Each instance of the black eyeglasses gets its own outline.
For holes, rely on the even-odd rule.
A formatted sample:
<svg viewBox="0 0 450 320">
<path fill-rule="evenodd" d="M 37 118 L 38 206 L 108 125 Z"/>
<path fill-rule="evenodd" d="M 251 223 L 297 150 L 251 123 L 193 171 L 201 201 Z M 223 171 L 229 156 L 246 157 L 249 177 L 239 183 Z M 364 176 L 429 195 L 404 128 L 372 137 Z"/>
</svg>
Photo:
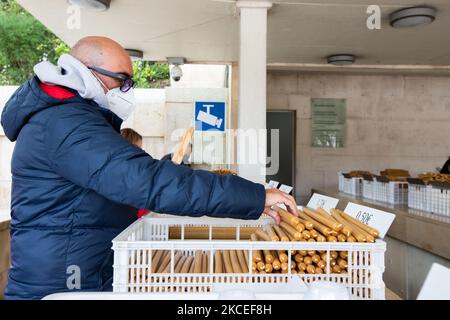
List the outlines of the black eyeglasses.
<svg viewBox="0 0 450 320">
<path fill-rule="evenodd" d="M 98 73 L 118 80 L 122 81 L 122 83 L 119 89 L 123 92 L 127 92 L 136 85 L 135 81 L 128 75 L 123 73 L 117 73 L 106 70 L 101 68 L 93 67 L 88 67 L 88 69 L 92 70 Z"/>
</svg>

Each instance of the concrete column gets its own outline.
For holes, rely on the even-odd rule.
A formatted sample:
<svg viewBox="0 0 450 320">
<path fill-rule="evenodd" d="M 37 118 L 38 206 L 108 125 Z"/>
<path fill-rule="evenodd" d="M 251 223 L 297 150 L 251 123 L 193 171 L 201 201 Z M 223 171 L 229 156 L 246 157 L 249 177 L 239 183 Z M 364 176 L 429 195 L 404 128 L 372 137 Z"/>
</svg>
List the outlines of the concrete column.
<svg viewBox="0 0 450 320">
<path fill-rule="evenodd" d="M 239 102 L 238 121 L 239 129 L 237 139 L 238 173 L 243 177 L 259 183 L 265 183 L 266 141 L 265 135 L 261 134 L 266 128 L 266 75 L 267 55 L 266 51 L 267 45 L 267 11 L 273 5 L 269 2 L 243 1 L 238 1 L 236 5 L 240 12 L 240 39 L 239 62 Z"/>
<path fill-rule="evenodd" d="M 230 93 L 230 101 L 229 105 L 231 110 L 230 117 L 230 123 L 229 127 L 234 133 L 239 126 L 238 120 L 239 102 L 239 68 L 237 62 L 231 63 L 231 70 Z M 228 155 L 230 162 L 230 169 L 238 173 L 237 158 L 237 137 L 233 134 L 228 135 L 229 141 Z"/>
</svg>

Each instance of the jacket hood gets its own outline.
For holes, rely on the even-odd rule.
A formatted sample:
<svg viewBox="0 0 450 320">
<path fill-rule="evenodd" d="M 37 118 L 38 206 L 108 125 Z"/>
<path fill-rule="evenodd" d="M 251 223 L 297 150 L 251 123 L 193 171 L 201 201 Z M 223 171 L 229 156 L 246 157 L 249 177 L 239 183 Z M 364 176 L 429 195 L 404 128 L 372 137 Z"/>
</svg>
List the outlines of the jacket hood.
<svg viewBox="0 0 450 320">
<path fill-rule="evenodd" d="M 93 107 L 97 107 L 108 120 L 117 129 L 117 125 L 120 128 L 121 121 L 110 111 L 100 107 L 93 101 L 91 100 L 84 99 L 75 92 L 76 96 L 72 98 L 62 100 L 51 97 L 40 89 L 38 79 L 35 77 L 26 82 L 15 91 L 4 107 L 1 117 L 1 124 L 6 135 L 10 141 L 16 141 L 17 138 L 21 130 L 33 115 L 48 108 L 76 102 L 93 105 Z"/>
<path fill-rule="evenodd" d="M 104 91 L 100 83 L 89 69 L 81 62 L 70 54 L 62 54 L 58 60 L 57 65 L 52 64 L 48 61 L 43 61 L 35 65 L 33 70 L 40 82 L 66 87 L 76 91 L 84 99 L 94 100 L 98 105 L 109 110 L 109 105 Z"/>
</svg>

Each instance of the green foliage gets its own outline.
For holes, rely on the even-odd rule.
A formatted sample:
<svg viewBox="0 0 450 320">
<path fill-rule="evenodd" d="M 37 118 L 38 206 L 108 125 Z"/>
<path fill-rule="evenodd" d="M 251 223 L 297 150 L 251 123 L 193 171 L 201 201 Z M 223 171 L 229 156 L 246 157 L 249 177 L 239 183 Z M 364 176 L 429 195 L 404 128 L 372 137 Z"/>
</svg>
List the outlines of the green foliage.
<svg viewBox="0 0 450 320">
<path fill-rule="evenodd" d="M 69 52 L 69 48 L 62 40 L 58 38 L 36 19 L 17 4 L 15 0 L 0 0 L 0 85 L 17 85 L 22 83 L 32 76 L 33 72 L 33 66 L 43 60 L 48 60 L 54 64 L 61 54 Z M 168 65 L 146 61 L 137 61 L 133 63 L 137 87 L 146 88 L 160 88 L 169 85 L 170 78 Z"/>
<path fill-rule="evenodd" d="M 11 0 L 0 0 L 0 11 L 6 11 L 10 13 L 15 13 L 13 14 L 22 13 L 23 11 L 23 10 L 15 1 Z"/>
<path fill-rule="evenodd" d="M 37 20 L 18 5 L 15 1 L 9 0 L 0 0 L 0 85 L 12 85 L 19 84 L 27 80 L 33 74 L 33 66 L 44 59 L 46 59 L 54 63 L 61 53 L 69 51 L 67 45 L 48 30 Z"/>
<path fill-rule="evenodd" d="M 161 88 L 170 85 L 170 73 L 168 64 L 150 62 L 148 61 L 133 61 L 134 79 L 137 83 L 137 87 L 146 88 Z"/>
</svg>

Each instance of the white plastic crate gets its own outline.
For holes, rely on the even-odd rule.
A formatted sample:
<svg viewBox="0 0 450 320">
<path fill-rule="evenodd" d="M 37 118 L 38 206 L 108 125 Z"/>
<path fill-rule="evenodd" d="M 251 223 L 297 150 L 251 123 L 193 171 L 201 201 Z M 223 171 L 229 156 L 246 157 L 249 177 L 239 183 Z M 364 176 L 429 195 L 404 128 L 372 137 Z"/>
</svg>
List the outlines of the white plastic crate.
<svg viewBox="0 0 450 320">
<path fill-rule="evenodd" d="M 432 182 L 431 197 L 431 204 L 433 213 L 445 216 L 450 216 L 450 183 L 436 182 Z"/>
<path fill-rule="evenodd" d="M 363 178 L 361 177 L 352 177 L 349 175 L 344 173 L 343 176 L 344 176 L 343 181 L 343 192 L 354 196 L 358 197 L 362 196 L 362 188 L 363 188 L 362 184 Z"/>
<path fill-rule="evenodd" d="M 374 200 L 387 203 L 388 197 L 387 192 L 388 194 L 387 183 L 385 182 L 380 182 L 376 177 L 374 181 L 373 194 L 373 200 Z"/>
<path fill-rule="evenodd" d="M 408 182 L 404 181 L 390 181 L 384 177 L 377 176 L 375 178 L 373 192 L 373 200 L 387 203 L 395 205 L 402 205 L 408 203 Z"/>
<path fill-rule="evenodd" d="M 178 293 L 182 292 L 195 293 L 211 292 L 219 284 L 223 284 L 240 289 L 243 285 L 248 289 L 261 283 L 270 284 L 279 289 L 279 284 L 287 284 L 301 280 L 306 283 L 316 280 L 327 280 L 346 284 L 354 298 L 367 299 L 384 299 L 385 286 L 382 277 L 384 270 L 384 253 L 386 249 L 386 243 L 378 239 L 375 243 L 307 242 L 271 242 L 240 240 L 240 227 L 260 227 L 264 225 L 273 223 L 271 219 L 253 220 L 249 221 L 243 220 L 204 218 L 163 218 L 145 217 L 135 222 L 113 240 L 114 260 L 114 274 L 113 291 L 120 293 L 144 293 L 148 292 L 161 293 Z M 214 267 L 214 250 L 246 250 L 249 257 L 249 271 L 251 266 L 253 250 L 265 250 L 287 250 L 291 262 L 291 250 L 313 250 L 322 251 L 327 254 L 327 265 L 330 258 L 330 251 L 348 251 L 348 274 L 331 274 L 329 266 L 326 274 L 291 274 L 291 272 L 280 274 L 233 273 L 213 273 Z M 209 272 L 200 274 L 188 274 L 174 273 L 174 263 L 173 258 L 176 251 L 180 251 L 187 255 L 193 255 L 197 249 L 209 254 Z M 191 226 L 209 228 L 209 238 L 211 239 L 214 227 L 227 227 L 234 228 L 236 236 L 235 240 L 184 240 L 184 229 Z M 150 273 L 152 256 L 154 250 L 169 250 L 172 258 L 171 265 L 171 273 Z M 169 227 L 181 227 L 181 240 L 169 240 Z"/>
<path fill-rule="evenodd" d="M 342 172 L 338 172 L 338 191 L 340 192 L 344 192 L 344 176 Z"/>
<path fill-rule="evenodd" d="M 365 177 L 363 178 L 362 187 L 362 197 L 370 200 L 374 200 L 374 191 L 375 185 L 374 187 L 375 181 L 372 179 L 374 178 Z"/>
<path fill-rule="evenodd" d="M 390 181 L 388 184 L 388 198 L 387 202 L 391 204 L 399 205 L 403 205 L 408 203 L 408 183 L 405 181 Z"/>
<path fill-rule="evenodd" d="M 422 180 L 418 179 L 414 179 L 410 178 L 412 179 L 408 179 L 408 207 L 419 210 L 428 212 L 432 212 L 431 198 L 432 185 L 426 185 Z"/>
</svg>

